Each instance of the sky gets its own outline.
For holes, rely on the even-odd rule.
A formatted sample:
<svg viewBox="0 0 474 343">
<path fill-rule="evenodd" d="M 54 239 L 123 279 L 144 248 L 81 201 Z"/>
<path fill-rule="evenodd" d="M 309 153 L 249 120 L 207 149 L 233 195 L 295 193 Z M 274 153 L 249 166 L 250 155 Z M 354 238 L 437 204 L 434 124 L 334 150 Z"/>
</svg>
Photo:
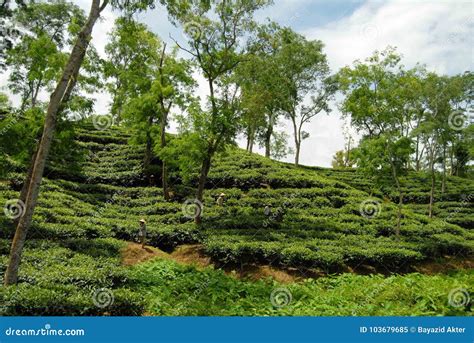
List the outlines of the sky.
<svg viewBox="0 0 474 343">
<path fill-rule="evenodd" d="M 255 20 L 263 22 L 267 17 L 283 26 L 288 26 L 309 39 L 320 39 L 325 45 L 325 50 L 332 72 L 336 72 L 343 66 L 350 65 L 357 59 L 362 60 L 368 57 L 376 50 L 382 50 L 389 46 L 394 46 L 403 57 L 402 63 L 408 67 L 413 67 L 418 62 L 426 65 L 428 70 L 450 75 L 473 69 L 474 25 L 474 1 L 403 1 L 399 0 L 371 1 L 274 0 L 274 5 L 258 11 L 255 15 Z M 305 129 L 311 136 L 303 142 L 300 159 L 300 164 L 330 167 L 333 154 L 344 147 L 344 138 L 342 132 L 343 121 L 338 108 L 339 96 L 331 105 L 331 112 L 327 114 L 320 113 Z M 159 5 L 156 9 L 137 16 L 138 20 L 148 25 L 150 29 L 171 45 L 170 36 L 178 41 L 185 42 L 182 30 L 173 26 L 167 18 L 166 11 Z M 104 12 L 101 20 L 94 29 L 92 42 L 102 55 L 114 19 L 120 15 L 109 8 Z M 106 94 L 98 94 L 95 109 L 97 114 L 107 114 L 110 97 Z M 203 99 L 208 92 L 202 79 L 198 77 L 199 83 L 197 92 Z M 90 0 L 73 0 L 88 12 Z M 288 123 L 282 123 L 279 127 L 291 136 L 292 132 Z M 244 140 L 239 138 L 239 145 L 244 147 Z M 0 82 L 5 83 L 5 75 L 1 75 Z M 286 161 L 292 161 L 294 156 L 287 156 Z M 289 139 L 290 147 L 294 140 Z M 173 123 L 171 131 L 175 130 Z M 263 149 L 256 149 L 261 153 Z"/>
</svg>

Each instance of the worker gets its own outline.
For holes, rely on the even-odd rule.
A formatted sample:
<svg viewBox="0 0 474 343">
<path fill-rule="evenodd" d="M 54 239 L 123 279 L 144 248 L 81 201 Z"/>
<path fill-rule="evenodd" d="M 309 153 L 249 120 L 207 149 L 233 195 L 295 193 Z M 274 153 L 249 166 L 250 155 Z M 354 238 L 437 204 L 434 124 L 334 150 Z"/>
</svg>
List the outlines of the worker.
<svg viewBox="0 0 474 343">
<path fill-rule="evenodd" d="M 140 226 L 139 225 L 139 230 L 138 234 L 140 242 L 142 246 L 143 249 L 145 246 L 147 232 L 146 223 L 145 219 L 141 218 L 139 222 Z"/>
<path fill-rule="evenodd" d="M 218 198 L 216 202 L 218 206 L 223 206 L 225 198 L 225 194 L 223 193 L 221 193 Z"/>
</svg>

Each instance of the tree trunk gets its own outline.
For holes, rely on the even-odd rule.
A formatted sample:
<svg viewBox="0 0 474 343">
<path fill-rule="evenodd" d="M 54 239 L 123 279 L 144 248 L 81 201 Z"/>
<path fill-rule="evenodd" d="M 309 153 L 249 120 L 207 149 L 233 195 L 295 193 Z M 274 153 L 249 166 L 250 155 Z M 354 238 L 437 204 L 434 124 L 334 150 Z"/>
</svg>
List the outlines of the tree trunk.
<svg viewBox="0 0 474 343">
<path fill-rule="evenodd" d="M 446 147 L 444 144 L 443 148 L 442 165 L 443 172 L 442 179 L 441 194 L 444 194 L 446 189 Z"/>
<path fill-rule="evenodd" d="M 450 176 L 457 175 L 456 170 L 455 172 L 454 157 L 454 146 L 452 146 L 450 150 Z"/>
<path fill-rule="evenodd" d="M 37 153 L 37 149 L 36 147 L 31 157 L 29 166 L 26 177 L 21 190 L 20 193 L 19 200 L 24 203 L 26 202 L 26 198 L 30 183 L 33 171 L 34 162 L 36 158 Z M 15 226 L 15 229 L 18 225 L 20 218 L 21 217 L 17 218 L 13 221 L 14 228 Z"/>
<path fill-rule="evenodd" d="M 250 136 L 251 135 L 247 134 L 246 150 L 248 152 L 251 152 L 249 151 L 250 147 Z"/>
<path fill-rule="evenodd" d="M 399 195 L 399 199 L 397 213 L 397 220 L 395 233 L 398 238 L 400 234 L 401 222 L 402 213 L 403 199 L 403 194 L 395 165 L 391 162 L 392 170 L 392 176 L 396 184 Z"/>
<path fill-rule="evenodd" d="M 37 201 L 41 182 L 46 162 L 50 149 L 56 125 L 56 121 L 58 113 L 61 109 L 62 102 L 68 95 L 68 89 L 74 84 L 90 41 L 92 30 L 95 24 L 107 2 L 100 6 L 100 0 L 93 0 L 87 22 L 79 34 L 65 67 L 61 78 L 51 96 L 46 115 L 42 137 L 39 143 L 32 171 L 28 189 L 25 198 L 25 210 L 18 223 L 12 243 L 8 266 L 4 276 L 4 282 L 5 286 L 11 285 L 17 283 L 19 265 L 21 260 L 21 256 L 28 230 L 30 226 Z"/>
<path fill-rule="evenodd" d="M 152 157 L 152 144 L 151 129 L 153 122 L 153 118 L 150 116 L 148 120 L 148 125 L 146 135 L 145 153 L 144 160 L 144 171 L 149 184 L 151 187 L 152 183 L 150 169 Z"/>
<path fill-rule="evenodd" d="M 250 153 L 254 152 L 253 151 L 254 141 L 253 133 L 252 136 L 249 142 L 248 151 Z"/>
<path fill-rule="evenodd" d="M 429 217 L 432 218 L 433 216 L 433 209 L 434 199 L 435 181 L 434 162 L 434 158 L 435 157 L 431 156 L 430 160 L 430 164 L 431 182 L 430 196 L 429 209 Z"/>
<path fill-rule="evenodd" d="M 270 158 L 271 154 L 271 139 L 273 132 L 273 125 L 270 121 L 269 123 L 265 134 L 265 157 Z"/>
<path fill-rule="evenodd" d="M 164 199 L 168 201 L 170 198 L 169 190 L 168 185 L 168 178 L 167 165 L 164 159 L 162 159 L 162 183 Z M 162 116 L 161 127 L 160 129 L 161 149 L 165 148 L 166 144 L 166 133 L 167 117 L 167 113 L 163 113 Z"/>
<path fill-rule="evenodd" d="M 347 149 L 344 157 L 345 161 L 344 162 L 344 167 L 346 168 L 350 167 L 350 159 L 351 143 L 351 139 L 349 136 L 348 142 L 346 148 Z"/>
<path fill-rule="evenodd" d="M 41 85 L 41 80 L 39 80 L 35 88 L 35 89 L 32 93 L 32 99 L 31 106 L 32 108 L 36 107 L 37 99 Z"/>
<path fill-rule="evenodd" d="M 199 180 L 196 198 L 200 203 L 201 205 L 203 202 L 203 194 L 209 171 L 211 166 L 212 153 L 213 152 L 209 149 L 205 158 L 202 164 Z M 195 218 L 195 222 L 196 224 L 200 224 L 202 220 L 201 217 L 202 208 L 200 208 L 196 214 Z"/>
<path fill-rule="evenodd" d="M 301 141 L 300 137 L 300 133 L 297 127 L 296 122 L 296 115 L 293 111 L 293 113 L 291 117 L 294 130 L 295 151 L 295 166 L 298 166 L 299 164 L 300 145 Z"/>
<path fill-rule="evenodd" d="M 415 169 L 418 173 L 420 169 L 419 151 L 419 137 L 417 137 L 416 140 L 415 157 Z"/>
<path fill-rule="evenodd" d="M 250 125 L 247 129 L 247 142 L 246 151 L 250 153 L 254 152 L 253 151 L 253 147 L 255 138 L 255 130 L 256 130 L 254 126 Z"/>
<path fill-rule="evenodd" d="M 160 97 L 161 115 L 160 140 L 160 145 L 161 149 L 164 149 L 166 145 L 166 131 L 168 114 L 171 107 L 172 102 L 166 107 L 163 94 L 162 93 Z M 165 200 L 169 202 L 170 198 L 168 184 L 168 176 L 166 160 L 162 159 L 162 181 L 163 195 Z M 166 47 L 166 43 L 164 43 L 160 59 L 160 64 L 159 68 L 160 74 L 160 81 L 161 85 L 164 85 L 164 80 L 163 67 L 165 59 Z"/>
<path fill-rule="evenodd" d="M 296 140 L 295 141 L 296 148 L 295 153 L 295 166 L 299 167 L 299 163 L 300 147 L 300 142 Z"/>
</svg>

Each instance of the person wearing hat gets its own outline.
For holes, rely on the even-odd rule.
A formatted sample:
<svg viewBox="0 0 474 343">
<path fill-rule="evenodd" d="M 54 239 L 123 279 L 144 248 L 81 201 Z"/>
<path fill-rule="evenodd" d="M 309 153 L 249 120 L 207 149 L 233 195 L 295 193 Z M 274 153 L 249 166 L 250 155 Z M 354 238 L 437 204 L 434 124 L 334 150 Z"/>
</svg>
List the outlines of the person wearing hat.
<svg viewBox="0 0 474 343">
<path fill-rule="evenodd" d="M 145 219 L 140 219 L 139 223 L 140 223 L 139 231 L 138 234 L 141 245 L 142 243 L 142 248 L 146 247 L 145 246 L 146 236 L 147 232 L 146 223 Z"/>
<path fill-rule="evenodd" d="M 225 194 L 223 193 L 221 193 L 218 198 L 216 202 L 218 206 L 223 206 L 225 197 Z"/>
</svg>

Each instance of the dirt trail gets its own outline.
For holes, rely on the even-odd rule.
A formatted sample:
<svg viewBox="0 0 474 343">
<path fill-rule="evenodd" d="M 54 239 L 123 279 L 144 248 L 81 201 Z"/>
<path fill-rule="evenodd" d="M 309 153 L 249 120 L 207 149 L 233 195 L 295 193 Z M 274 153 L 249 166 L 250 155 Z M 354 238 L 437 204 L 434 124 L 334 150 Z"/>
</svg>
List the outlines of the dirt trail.
<svg viewBox="0 0 474 343">
<path fill-rule="evenodd" d="M 122 263 L 127 266 L 133 265 L 144 262 L 153 258 L 160 258 L 174 261 L 182 265 L 192 265 L 199 269 L 208 267 L 215 268 L 212 263 L 210 257 L 206 256 L 202 245 L 198 244 L 190 245 L 182 245 L 178 247 L 171 253 L 167 253 L 157 248 L 149 246 L 142 248 L 140 244 L 128 242 L 127 246 L 122 250 Z M 307 271 L 304 273 L 296 269 L 281 269 L 266 265 L 249 265 L 240 270 L 225 269 L 227 275 L 240 279 L 246 279 L 257 280 L 271 278 L 281 283 L 292 283 L 304 280 L 309 277 L 315 278 L 324 276 L 324 273 L 320 273 Z M 425 262 L 411 268 L 410 272 L 417 272 L 429 275 L 447 272 L 453 270 L 474 269 L 474 261 L 473 257 L 460 259 L 462 258 L 446 257 L 438 262 Z M 354 271 L 348 270 L 348 272 L 353 272 L 358 274 L 377 273 L 377 271 L 373 268 L 365 273 L 359 271 Z"/>
<path fill-rule="evenodd" d="M 146 245 L 143 249 L 140 244 L 129 242 L 125 248 L 121 250 L 122 262 L 123 265 L 129 266 L 144 262 L 150 259 L 157 257 L 165 258 L 169 255 L 159 249 L 152 247 Z"/>
<path fill-rule="evenodd" d="M 123 265 L 129 266 L 144 262 L 154 258 L 160 258 L 174 261 L 183 265 L 192 265 L 199 269 L 210 267 L 214 267 L 209 257 L 204 254 L 203 246 L 198 244 L 192 245 L 183 245 L 176 248 L 173 252 L 169 254 L 157 248 L 149 246 L 142 248 L 140 244 L 128 242 L 127 246 L 121 251 Z M 298 281 L 304 278 L 290 271 L 276 269 L 270 266 L 249 266 L 244 269 L 239 271 L 231 270 L 226 270 L 226 274 L 239 279 L 249 279 L 256 280 L 268 278 L 270 277 L 281 283 L 289 283 Z"/>
<path fill-rule="evenodd" d="M 465 258 L 459 258 L 446 256 L 443 261 L 437 262 L 426 262 L 414 267 L 414 270 L 420 273 L 430 275 L 434 274 L 443 273 L 453 270 L 474 270 L 474 256 L 469 257 Z"/>
</svg>

